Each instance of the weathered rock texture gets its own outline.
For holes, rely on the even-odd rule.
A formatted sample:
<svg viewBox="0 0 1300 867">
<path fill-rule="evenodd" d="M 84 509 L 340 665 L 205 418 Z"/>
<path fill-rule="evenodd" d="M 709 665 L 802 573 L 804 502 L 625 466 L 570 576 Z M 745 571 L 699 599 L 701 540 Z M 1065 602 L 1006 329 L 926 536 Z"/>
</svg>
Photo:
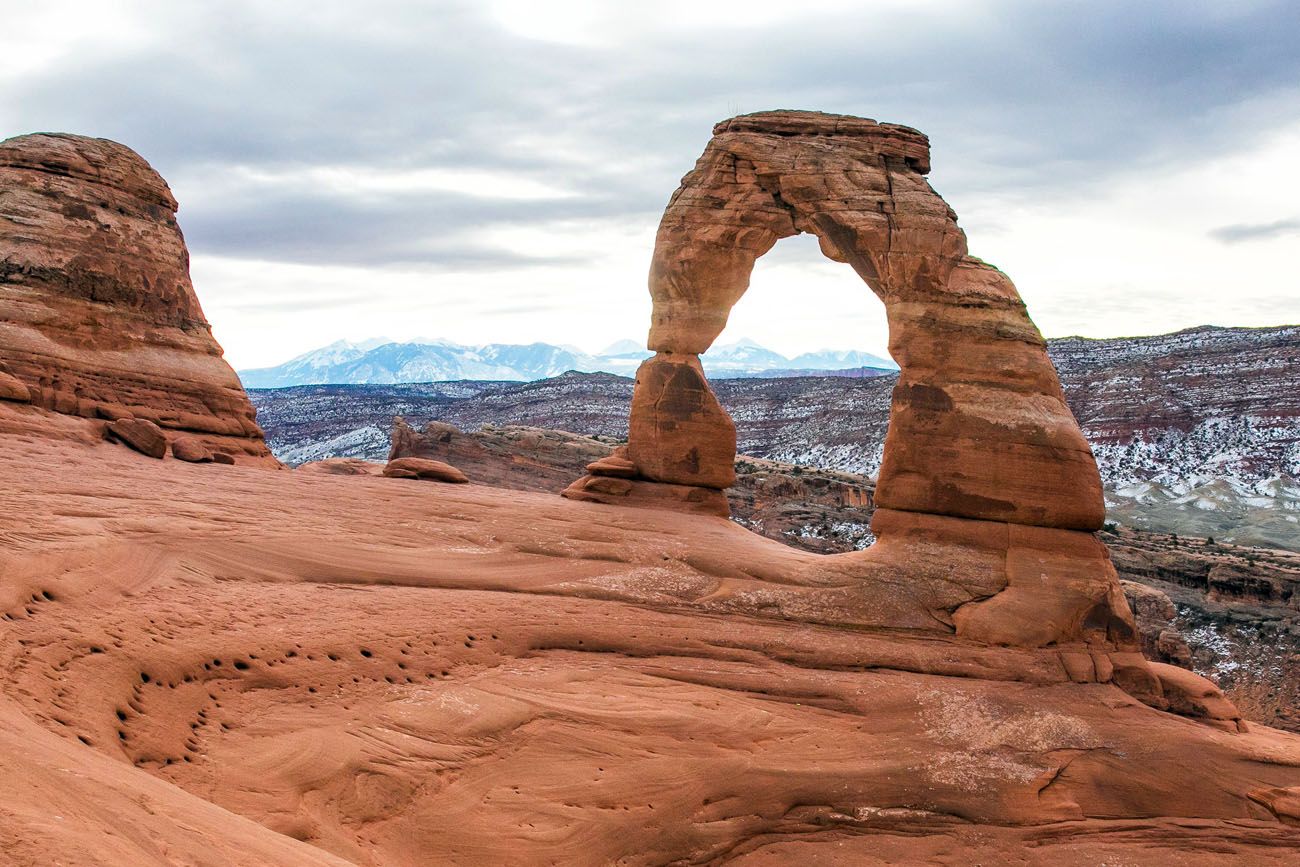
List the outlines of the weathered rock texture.
<svg viewBox="0 0 1300 867">
<path fill-rule="evenodd" d="M 769 112 L 725 120 L 670 202 L 658 231 L 648 282 L 654 306 L 648 346 L 657 353 L 638 370 L 630 417 L 626 467 L 613 478 L 598 465 L 564 492 L 571 499 L 662 504 L 686 499 L 685 490 L 700 500 L 734 482 L 735 427 L 705 381 L 698 359 L 724 328 L 730 310 L 746 290 L 754 263 L 780 239 L 802 232 L 815 233 L 828 257 L 850 264 L 886 305 L 892 354 L 900 366 L 876 493 L 875 546 L 859 556 L 865 596 L 896 595 L 895 582 L 929 586 L 945 599 L 942 625 L 960 636 L 987 643 L 1039 646 L 1067 643 L 1137 655 L 1137 632 L 1105 549 L 1091 532 L 1101 527 L 1104 510 L 1096 462 L 1068 407 L 1043 340 L 1008 277 L 969 255 L 954 214 L 923 178 L 929 167 L 928 139 L 913 129 L 856 118 L 805 112 Z M 1148 673 L 1136 691 L 1161 706 L 1159 680 Z M 1109 680 L 1109 667 L 1087 675 Z"/>
<path fill-rule="evenodd" d="M 162 430 L 155 424 L 145 419 L 133 418 L 123 418 L 109 423 L 106 427 L 106 433 L 109 439 L 118 441 L 147 456 L 157 459 L 165 458 L 168 448 L 168 440 Z"/>
<path fill-rule="evenodd" d="M 171 443 L 172 454 L 177 459 L 193 463 L 204 463 L 213 461 L 213 454 L 197 438 L 190 436 L 183 436 L 175 438 Z"/>
<path fill-rule="evenodd" d="M 884 591 L 861 579 L 857 554 L 826 557 L 787 548 L 718 518 L 571 502 L 552 495 L 468 485 L 402 484 L 368 475 L 260 471 L 149 461 L 103 442 L 85 447 L 0 434 L 0 863 L 20 865 L 507 865 L 828 864 L 1218 865 L 1293 864 L 1299 843 L 1300 737 L 1254 725 L 1225 732 L 1213 715 L 1230 713 L 1207 685 L 1111 652 L 981 645 L 946 633 L 944 603 L 967 595 L 942 568 L 953 543 L 936 539 Z M 1127 695 L 1143 672 L 1181 707 L 1211 725 L 1156 710 Z M 963 555 L 985 560 L 989 593 L 997 587 L 995 545 Z"/>
<path fill-rule="evenodd" d="M 11 377 L 27 387 L 29 403 L 40 409 L 91 419 L 143 418 L 171 432 L 191 434 L 207 445 L 254 461 L 273 462 L 247 397 L 209 330 L 188 275 L 188 254 L 176 218 L 177 204 L 163 179 L 132 150 L 110 141 L 62 134 L 35 134 L 0 141 L 0 355 L 8 374 L 0 384 L 0 399 L 13 397 Z"/>
<path fill-rule="evenodd" d="M 381 472 L 385 477 L 432 481 L 456 484 L 468 483 L 468 479 L 459 469 L 444 462 L 423 458 L 398 458 L 390 461 Z"/>
</svg>

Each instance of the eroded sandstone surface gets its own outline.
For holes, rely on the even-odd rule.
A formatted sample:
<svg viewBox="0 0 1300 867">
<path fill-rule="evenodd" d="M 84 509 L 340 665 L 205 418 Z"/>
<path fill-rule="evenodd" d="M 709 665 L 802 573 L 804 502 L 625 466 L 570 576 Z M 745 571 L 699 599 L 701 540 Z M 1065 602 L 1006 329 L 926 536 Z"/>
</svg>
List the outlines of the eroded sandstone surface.
<svg viewBox="0 0 1300 867">
<path fill-rule="evenodd" d="M 247 396 L 211 334 L 190 280 L 188 252 L 176 220 L 177 204 L 164 180 L 133 151 L 112 141 L 63 134 L 33 134 L 0 141 L 0 375 L 0 398 L 80 418 L 113 420 L 133 417 L 155 423 L 175 435 L 188 434 L 210 447 L 253 461 L 273 463 Z M 43 423 L 29 413 L 10 413 L 8 423 L 14 431 L 28 423 L 41 431 Z M 27 398 L 14 394 L 14 380 L 27 388 Z"/>
<path fill-rule="evenodd" d="M 1287 863 L 1300 843 L 1284 793 L 1300 784 L 1300 738 L 1251 724 L 1243 733 L 1148 707 L 1112 682 L 1098 682 L 1068 647 L 1012 648 L 974 642 L 907 615 L 916 596 L 961 598 L 965 592 L 919 562 L 892 585 L 894 622 L 869 626 L 881 604 L 855 575 L 858 554 L 819 557 L 761 538 L 722 518 L 591 504 L 482 486 L 405 484 L 378 477 L 157 462 L 108 444 L 72 448 L 6 439 L 0 454 L 0 514 L 25 516 L 4 524 L 0 724 L 0 847 L 19 863 L 118 864 L 427 864 L 431 852 L 445 863 L 968 863 L 972 846 L 988 860 L 1086 864 L 1140 856 L 1142 863 Z M 34 475 L 56 448 L 63 472 Z M 1088 661 L 1119 668 L 1126 658 L 1099 653 Z"/>
</svg>

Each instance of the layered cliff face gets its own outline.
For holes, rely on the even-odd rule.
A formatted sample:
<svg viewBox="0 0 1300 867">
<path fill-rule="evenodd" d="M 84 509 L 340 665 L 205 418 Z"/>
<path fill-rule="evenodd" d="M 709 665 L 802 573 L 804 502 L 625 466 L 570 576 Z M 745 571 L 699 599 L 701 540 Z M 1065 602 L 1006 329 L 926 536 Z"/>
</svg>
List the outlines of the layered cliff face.
<svg viewBox="0 0 1300 867">
<path fill-rule="evenodd" d="M 63 134 L 35 134 L 0 141 L 0 373 L 0 399 L 8 399 L 3 424 L 48 431 L 54 428 L 15 408 L 21 404 L 83 419 L 141 418 L 157 423 L 172 436 L 191 435 L 209 447 L 244 460 L 273 463 L 248 398 L 211 333 L 190 281 L 188 253 L 176 219 L 177 204 L 164 180 L 132 150 L 111 141 Z"/>
<path fill-rule="evenodd" d="M 1133 527 L 1300 550 L 1300 349 L 1300 325 L 1257 329 L 1197 328 L 1152 338 L 1095 340 L 1072 338 L 1053 341 L 1052 354 L 1061 370 L 1072 408 L 1087 432 L 1107 484 L 1107 510 L 1113 519 Z"/>
</svg>

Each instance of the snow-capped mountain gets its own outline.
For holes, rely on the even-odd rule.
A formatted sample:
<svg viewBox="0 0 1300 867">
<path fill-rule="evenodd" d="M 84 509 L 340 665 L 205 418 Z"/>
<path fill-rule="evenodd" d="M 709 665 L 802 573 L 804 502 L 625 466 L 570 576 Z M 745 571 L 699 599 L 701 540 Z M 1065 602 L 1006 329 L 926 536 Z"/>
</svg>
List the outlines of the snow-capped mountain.
<svg viewBox="0 0 1300 867">
<path fill-rule="evenodd" d="M 395 342 L 380 338 L 357 343 L 339 341 L 297 357 L 279 366 L 241 371 L 240 376 L 247 388 L 272 388 L 312 384 L 388 384 L 461 380 L 532 381 L 555 376 L 567 371 L 604 372 L 630 376 L 651 352 L 633 340 L 616 341 L 598 355 L 589 355 L 576 348 L 543 343 L 467 346 L 441 339 Z M 713 377 L 743 377 L 761 375 L 798 375 L 809 370 L 824 373 L 850 367 L 859 375 L 893 372 L 897 365 L 866 352 L 824 350 L 790 359 L 745 338 L 735 343 L 716 347 L 701 358 L 707 373 Z"/>
<path fill-rule="evenodd" d="M 700 358 L 707 374 L 712 377 L 743 376 L 758 372 L 780 368 L 788 368 L 792 366 L 792 362 L 784 356 L 765 348 L 750 339 L 742 339 L 737 342 L 713 347 Z"/>
<path fill-rule="evenodd" d="M 415 342 L 352 343 L 340 341 L 307 353 L 275 367 L 241 371 L 240 376 L 246 387 L 254 388 L 327 383 L 384 384 L 462 380 L 535 380 L 557 375 L 568 370 L 594 370 L 600 367 L 599 360 L 578 351 L 545 343 L 466 346 L 443 340 Z"/>
<path fill-rule="evenodd" d="M 839 370 L 859 368 L 874 368 L 897 369 L 897 365 L 891 360 L 869 353 L 856 350 L 823 350 L 813 353 L 804 353 L 791 359 L 789 366 L 794 369 L 807 370 Z"/>
</svg>

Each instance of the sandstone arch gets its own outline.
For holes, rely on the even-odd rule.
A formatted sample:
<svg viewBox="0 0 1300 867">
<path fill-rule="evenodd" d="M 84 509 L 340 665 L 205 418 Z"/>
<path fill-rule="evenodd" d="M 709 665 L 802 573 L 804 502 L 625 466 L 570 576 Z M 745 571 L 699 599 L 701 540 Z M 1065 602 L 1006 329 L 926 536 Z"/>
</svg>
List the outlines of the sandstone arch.
<svg viewBox="0 0 1300 867">
<path fill-rule="evenodd" d="M 886 306 L 890 329 L 890 350 L 901 368 L 877 495 L 882 508 L 1091 531 L 1101 526 L 1103 507 L 1096 463 L 1066 404 L 1043 341 L 1009 278 L 969 255 L 954 213 L 926 182 L 930 153 L 925 135 L 905 127 L 812 112 L 770 112 L 734 118 L 718 124 L 703 156 L 672 197 L 658 231 L 649 279 L 654 308 L 648 346 L 659 353 L 639 371 L 628 451 L 640 479 L 721 490 L 733 481 L 734 429 L 707 387 L 697 360 L 722 330 L 732 307 L 745 292 L 754 262 L 780 239 L 802 232 L 815 233 L 826 256 L 850 264 Z"/>
<path fill-rule="evenodd" d="M 954 212 L 928 184 L 929 146 L 925 135 L 908 127 L 816 112 L 775 111 L 737 117 L 718 123 L 701 158 L 672 196 L 658 230 L 648 283 L 654 304 L 648 347 L 657 353 L 638 370 L 626 452 L 595 464 L 564 493 L 570 498 L 612 503 L 664 505 L 726 515 L 724 489 L 734 481 L 735 427 L 707 384 L 698 359 L 724 328 L 730 310 L 745 292 L 754 262 L 784 236 L 813 232 L 827 257 L 850 264 L 886 307 L 892 356 L 900 366 L 877 491 L 876 546 L 853 560 L 852 573 L 923 588 L 911 605 L 966 637 L 1002 643 L 1035 644 L 1084 640 L 1132 649 L 1132 623 L 1104 548 L 1093 534 L 1104 518 L 1100 479 L 1091 451 L 1068 408 L 1044 342 L 1009 278 L 970 255 Z M 877 590 L 859 589 L 864 625 L 917 624 Z"/>
</svg>

